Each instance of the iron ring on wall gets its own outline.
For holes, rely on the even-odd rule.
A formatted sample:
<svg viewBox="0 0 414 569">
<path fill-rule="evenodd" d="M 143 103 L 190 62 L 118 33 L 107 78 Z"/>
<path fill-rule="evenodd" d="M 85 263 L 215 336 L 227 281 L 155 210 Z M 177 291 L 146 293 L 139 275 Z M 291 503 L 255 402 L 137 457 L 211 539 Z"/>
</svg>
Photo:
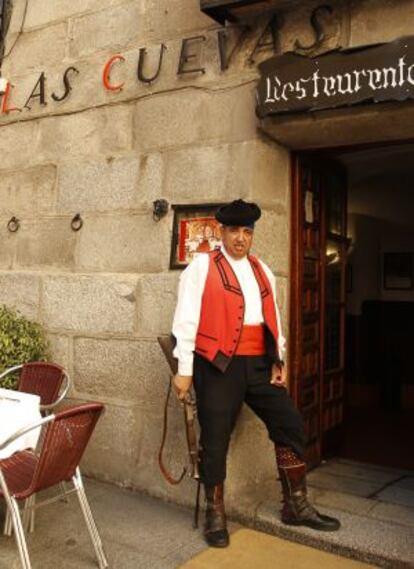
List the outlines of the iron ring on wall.
<svg viewBox="0 0 414 569">
<path fill-rule="evenodd" d="M 80 214 L 78 213 L 72 218 L 71 222 L 71 226 L 72 230 L 76 232 L 80 230 L 81 229 L 83 225 L 83 221 Z"/>
<path fill-rule="evenodd" d="M 20 220 L 14 216 L 8 221 L 7 226 L 8 231 L 14 233 L 18 231 L 20 227 Z"/>
</svg>

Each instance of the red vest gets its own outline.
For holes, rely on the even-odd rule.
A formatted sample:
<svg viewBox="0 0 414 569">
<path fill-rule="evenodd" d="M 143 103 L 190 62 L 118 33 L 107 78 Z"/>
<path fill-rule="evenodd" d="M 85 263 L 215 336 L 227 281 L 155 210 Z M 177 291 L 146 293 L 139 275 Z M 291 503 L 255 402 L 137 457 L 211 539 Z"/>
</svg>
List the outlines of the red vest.
<svg viewBox="0 0 414 569">
<path fill-rule="evenodd" d="M 200 319 L 195 342 L 195 351 L 209 361 L 220 370 L 224 372 L 227 368 L 236 349 L 240 338 L 244 318 L 245 302 L 239 282 L 230 264 L 220 250 L 216 250 L 209 253 L 209 267 L 202 299 Z M 276 311 L 271 285 L 258 259 L 249 255 L 248 258 L 259 286 L 261 296 L 265 330 L 266 353 L 276 362 L 280 361 L 278 353 L 278 331 Z"/>
</svg>

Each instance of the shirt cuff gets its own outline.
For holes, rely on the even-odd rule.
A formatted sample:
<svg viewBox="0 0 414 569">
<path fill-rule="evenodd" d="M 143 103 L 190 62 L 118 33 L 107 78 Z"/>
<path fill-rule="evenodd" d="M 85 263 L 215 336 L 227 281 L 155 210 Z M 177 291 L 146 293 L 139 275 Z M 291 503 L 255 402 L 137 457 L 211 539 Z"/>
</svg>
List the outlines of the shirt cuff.
<svg viewBox="0 0 414 569">
<path fill-rule="evenodd" d="M 178 374 L 184 376 L 192 376 L 193 374 L 193 362 L 191 361 L 192 362 L 184 361 L 186 362 L 179 361 L 178 366 Z"/>
</svg>

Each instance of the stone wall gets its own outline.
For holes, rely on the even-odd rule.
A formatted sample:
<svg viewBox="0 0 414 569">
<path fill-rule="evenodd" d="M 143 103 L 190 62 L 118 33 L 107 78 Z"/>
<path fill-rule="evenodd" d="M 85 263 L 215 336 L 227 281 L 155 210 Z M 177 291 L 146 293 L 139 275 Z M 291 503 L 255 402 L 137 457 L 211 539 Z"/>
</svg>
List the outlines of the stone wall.
<svg viewBox="0 0 414 569">
<path fill-rule="evenodd" d="M 51 340 L 54 359 L 68 368 L 74 380 L 72 401 L 102 400 L 107 407 L 87 454 L 83 470 L 99 478 L 189 503 L 189 482 L 177 489 L 168 488 L 159 475 L 156 456 L 161 434 L 163 400 L 169 375 L 155 338 L 170 331 L 179 272 L 169 270 L 172 213 L 157 223 L 152 219 L 152 201 L 162 197 L 175 204 L 224 201 L 239 197 L 256 200 L 264 207 L 263 220 L 258 224 L 255 248 L 278 275 L 279 302 L 287 332 L 289 255 L 290 153 L 259 134 L 254 111 L 255 63 L 271 54 L 261 49 L 252 65 L 247 62 L 264 26 L 261 20 L 241 41 L 237 30 L 228 31 L 228 42 L 239 41 L 227 70 L 221 70 L 218 47 L 219 26 L 200 12 L 198 0 L 75 0 L 30 0 L 20 36 L 25 0 L 15 0 L 6 49 L 16 44 L 2 66 L 2 75 L 14 83 L 9 104 L 24 110 L 0 114 L 0 301 L 16 307 L 45 325 Z M 399 2 L 366 0 L 358 3 L 337 2 L 324 48 L 392 39 L 409 31 L 414 1 Z M 261 426 L 248 410 L 241 413 L 229 459 L 231 504 L 236 493 L 243 495 L 242 508 L 261 496 L 259 480 L 274 485 L 272 449 Z M 286 27 L 280 38 L 280 49 L 290 49 L 295 36 L 305 44 L 313 39 L 308 16 L 318 2 L 310 1 L 286 17 Z M 184 37 L 204 36 L 198 58 L 206 73 L 176 74 Z M 168 460 L 178 469 L 185 454 L 180 409 L 172 404 Z M 147 73 L 155 71 L 162 41 L 167 47 L 160 75 L 151 85 L 136 81 L 139 48 L 147 48 Z M 102 86 L 102 69 L 109 56 L 122 52 L 126 61 L 114 66 L 110 80 L 125 82 L 122 91 L 108 92 Z M 70 66 L 76 67 L 70 95 L 59 104 L 50 95 L 63 92 L 62 74 Z M 23 108 L 42 72 L 46 73 L 44 105 L 35 97 Z M 79 233 L 72 232 L 69 221 L 80 212 L 85 223 Z M 13 214 L 21 220 L 21 229 L 13 235 L 5 227 Z M 383 25 L 384 14 L 395 33 Z"/>
</svg>

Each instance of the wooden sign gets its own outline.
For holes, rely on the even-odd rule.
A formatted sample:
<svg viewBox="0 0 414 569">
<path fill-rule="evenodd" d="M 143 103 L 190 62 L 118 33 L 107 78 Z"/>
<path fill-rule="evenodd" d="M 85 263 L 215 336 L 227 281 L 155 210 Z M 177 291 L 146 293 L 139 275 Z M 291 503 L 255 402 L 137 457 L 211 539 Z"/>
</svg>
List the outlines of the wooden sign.
<svg viewBox="0 0 414 569">
<path fill-rule="evenodd" d="M 321 56 L 312 58 L 292 53 L 274 57 L 259 65 L 261 75 L 257 90 L 258 100 L 257 113 L 260 119 L 273 114 L 312 111 L 355 105 L 367 102 L 401 101 L 414 98 L 414 37 L 405 37 L 390 43 L 369 47 L 331 52 Z"/>
</svg>

